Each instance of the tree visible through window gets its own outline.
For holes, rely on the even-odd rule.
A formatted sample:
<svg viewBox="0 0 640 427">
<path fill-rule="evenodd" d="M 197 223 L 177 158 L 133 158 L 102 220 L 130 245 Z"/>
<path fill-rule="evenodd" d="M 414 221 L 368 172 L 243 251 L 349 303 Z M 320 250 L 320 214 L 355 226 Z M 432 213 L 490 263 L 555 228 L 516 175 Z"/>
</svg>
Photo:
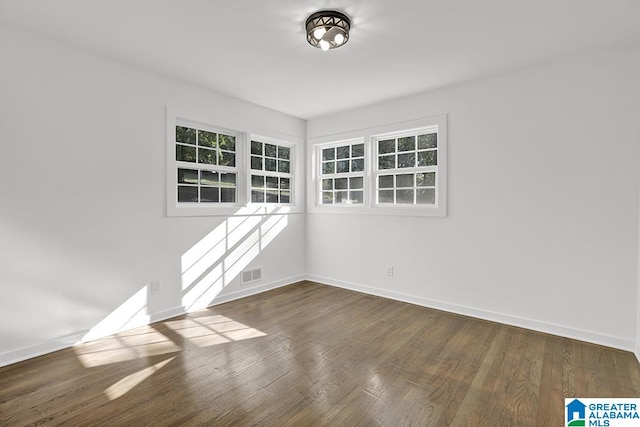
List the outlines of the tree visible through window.
<svg viewBox="0 0 640 427">
<path fill-rule="evenodd" d="M 176 126 L 176 135 L 175 148 L 177 169 L 177 203 L 235 203 L 237 199 L 236 140 L 236 136 L 184 126 Z"/>
<path fill-rule="evenodd" d="M 387 137 L 375 140 L 377 157 L 376 184 L 376 198 L 378 204 L 394 204 L 431 205 L 436 204 L 438 171 L 438 135 L 436 131 L 430 131 L 392 137 Z"/>
<path fill-rule="evenodd" d="M 344 144 L 332 146 L 321 146 L 319 150 L 320 164 L 320 182 L 321 204 L 364 204 L 364 193 L 365 147 L 363 142 L 355 144 Z"/>
<path fill-rule="evenodd" d="M 251 145 L 251 203 L 260 203 L 291 204 L 292 176 L 292 148 L 289 146 L 252 140 Z"/>
</svg>

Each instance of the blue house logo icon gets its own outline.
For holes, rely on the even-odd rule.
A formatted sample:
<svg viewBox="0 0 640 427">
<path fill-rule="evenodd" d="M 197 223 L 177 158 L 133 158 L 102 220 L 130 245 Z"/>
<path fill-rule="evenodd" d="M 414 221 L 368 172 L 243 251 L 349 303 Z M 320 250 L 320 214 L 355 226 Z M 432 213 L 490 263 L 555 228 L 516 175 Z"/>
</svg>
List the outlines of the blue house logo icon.
<svg viewBox="0 0 640 427">
<path fill-rule="evenodd" d="M 566 406 L 567 410 L 567 426 L 585 426 L 585 413 L 586 405 L 579 400 L 575 399 Z"/>
</svg>

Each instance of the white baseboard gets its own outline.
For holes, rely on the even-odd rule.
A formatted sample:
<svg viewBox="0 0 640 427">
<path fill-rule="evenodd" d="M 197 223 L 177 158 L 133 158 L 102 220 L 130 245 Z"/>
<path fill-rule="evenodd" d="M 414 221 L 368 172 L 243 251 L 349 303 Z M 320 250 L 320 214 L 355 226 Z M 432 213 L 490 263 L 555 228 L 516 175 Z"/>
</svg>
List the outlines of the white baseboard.
<svg viewBox="0 0 640 427">
<path fill-rule="evenodd" d="M 281 287 L 290 285 L 301 281 L 306 280 L 306 275 L 303 274 L 299 275 L 293 276 L 266 284 L 254 286 L 244 286 L 241 290 L 222 295 L 216 298 L 209 306 L 210 307 L 229 302 L 249 296 L 261 293 Z"/>
<path fill-rule="evenodd" d="M 305 277 L 311 281 L 373 295 L 449 312 L 523 328 L 601 345 L 624 350 L 634 352 L 640 362 L 640 351 L 632 340 L 597 333 L 565 326 L 475 308 L 392 291 L 310 274 Z"/>
<path fill-rule="evenodd" d="M 67 348 L 71 347 L 79 343 L 83 342 L 83 338 L 90 330 L 83 330 L 30 346 L 6 352 L 0 354 L 0 367 L 5 366 L 50 353 Z M 298 275 L 256 286 L 244 287 L 241 290 L 222 295 L 216 298 L 209 306 L 210 307 L 285 286 L 301 281 L 306 279 L 304 275 Z M 163 321 L 186 313 L 185 307 L 175 307 L 170 309 L 148 315 L 148 324 Z M 132 326 L 109 332 L 111 333 L 118 333 L 134 328 Z M 145 323 L 135 325 L 135 327 L 143 326 Z M 98 339 L 101 337 L 96 337 L 93 339 Z"/>
<path fill-rule="evenodd" d="M 13 350 L 0 354 L 0 367 L 6 366 L 15 363 L 40 356 L 67 348 L 72 346 L 82 338 L 89 330 L 84 330 L 56 338 L 51 340 L 22 348 Z"/>
</svg>

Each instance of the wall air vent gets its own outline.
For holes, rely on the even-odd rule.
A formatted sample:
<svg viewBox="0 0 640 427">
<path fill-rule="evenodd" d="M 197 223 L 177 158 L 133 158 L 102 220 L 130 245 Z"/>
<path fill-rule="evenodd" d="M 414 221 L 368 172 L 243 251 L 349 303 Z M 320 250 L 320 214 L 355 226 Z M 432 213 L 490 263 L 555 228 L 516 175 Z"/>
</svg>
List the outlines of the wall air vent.
<svg viewBox="0 0 640 427">
<path fill-rule="evenodd" d="M 261 280 L 261 267 L 255 267 L 255 268 L 244 270 L 242 273 L 242 285 L 244 285 L 256 282 L 260 280 Z"/>
</svg>

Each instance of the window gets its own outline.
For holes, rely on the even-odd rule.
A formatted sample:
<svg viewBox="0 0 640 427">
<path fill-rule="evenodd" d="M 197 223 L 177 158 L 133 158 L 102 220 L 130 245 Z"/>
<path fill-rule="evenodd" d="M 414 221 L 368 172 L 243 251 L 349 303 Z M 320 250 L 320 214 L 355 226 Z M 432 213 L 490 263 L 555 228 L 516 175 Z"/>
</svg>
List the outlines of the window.
<svg viewBox="0 0 640 427">
<path fill-rule="evenodd" d="M 290 204 L 293 178 L 292 171 L 292 147 L 271 142 L 265 142 L 258 140 L 252 140 L 250 153 L 251 175 L 250 185 L 251 203 L 260 203 Z"/>
<path fill-rule="evenodd" d="M 236 136 L 226 132 L 201 129 L 191 126 L 175 125 L 175 157 L 177 169 L 177 203 L 237 203 L 237 183 L 238 171 L 236 167 Z"/>
<path fill-rule="evenodd" d="M 344 204 L 348 205 L 353 204 L 364 204 L 365 146 L 363 142 L 353 143 L 343 143 L 336 145 L 322 145 L 318 147 L 320 163 L 319 167 L 321 176 L 319 183 L 321 196 L 320 203 L 326 205 L 336 204 L 337 205 Z"/>
<path fill-rule="evenodd" d="M 311 212 L 322 213 L 425 216 L 446 216 L 447 117 L 443 115 L 345 132 L 338 134 L 329 133 L 325 136 L 311 137 L 308 142 L 312 148 L 308 165 L 313 169 L 313 175 L 308 187 L 309 191 L 308 205 Z"/>
<path fill-rule="evenodd" d="M 166 112 L 166 216 L 191 216 L 268 215 L 275 212 L 303 213 L 303 188 L 299 183 L 304 182 L 304 143 L 304 133 L 297 126 L 289 132 L 281 133 L 284 140 L 274 139 L 278 137 L 260 136 L 244 131 L 226 127 L 222 123 L 209 122 L 210 112 L 180 112 L 168 106 Z M 252 118 L 234 117 L 233 126 L 254 126 Z"/>
<path fill-rule="evenodd" d="M 434 205 L 436 201 L 438 164 L 438 136 L 437 129 L 425 129 L 397 135 L 386 136 L 382 138 L 373 138 L 376 149 L 377 167 L 375 176 L 376 182 L 376 202 L 379 204 Z"/>
</svg>

